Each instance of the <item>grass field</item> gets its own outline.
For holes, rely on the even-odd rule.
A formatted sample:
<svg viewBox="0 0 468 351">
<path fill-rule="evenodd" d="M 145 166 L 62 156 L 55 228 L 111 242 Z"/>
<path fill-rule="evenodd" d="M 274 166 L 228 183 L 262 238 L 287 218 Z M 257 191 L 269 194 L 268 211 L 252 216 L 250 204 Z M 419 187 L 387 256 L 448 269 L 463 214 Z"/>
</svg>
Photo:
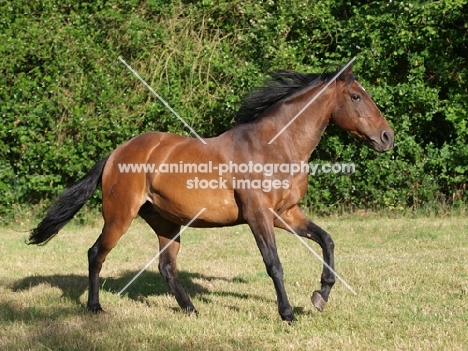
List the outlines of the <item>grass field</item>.
<svg viewBox="0 0 468 351">
<path fill-rule="evenodd" d="M 321 264 L 294 236 L 281 231 L 277 233 L 278 249 L 285 273 L 285 283 L 297 320 L 292 326 L 283 323 L 278 315 L 274 290 L 252 236 L 246 226 L 207 230 L 189 229 L 182 234 L 182 249 L 178 260 L 181 279 L 200 313 L 198 317 L 185 315 L 179 308 L 159 274 L 156 263 L 139 277 L 120 298 L 117 293 L 158 252 L 157 240 L 147 225 L 138 219 L 108 257 L 101 274 L 101 302 L 107 313 L 95 315 L 86 312 L 87 286 L 87 250 L 100 233 L 99 223 L 92 227 L 68 226 L 45 247 L 28 246 L 24 244 L 27 234 L 5 228 L 1 229 L 0 252 L 0 350 L 315 350 L 466 350 L 468 346 L 468 218 L 461 216 L 438 218 L 387 218 L 355 215 L 338 218 L 321 218 L 315 221 L 331 233 L 336 243 L 336 270 L 357 292 L 356 297 L 338 281 L 332 291 L 329 303 L 322 314 L 315 310 L 310 302 L 311 292 L 319 287 Z M 317 244 L 310 244 L 319 251 Z"/>
</svg>

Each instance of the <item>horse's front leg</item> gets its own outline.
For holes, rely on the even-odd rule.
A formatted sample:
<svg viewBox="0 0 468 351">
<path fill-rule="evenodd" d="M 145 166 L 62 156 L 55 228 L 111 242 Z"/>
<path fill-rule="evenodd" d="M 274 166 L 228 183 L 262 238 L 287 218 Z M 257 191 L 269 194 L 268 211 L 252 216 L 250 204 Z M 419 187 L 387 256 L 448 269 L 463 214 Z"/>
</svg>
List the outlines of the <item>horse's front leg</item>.
<svg viewBox="0 0 468 351">
<path fill-rule="evenodd" d="M 284 284 L 282 266 L 278 256 L 275 238 L 272 213 L 266 208 L 259 207 L 255 206 L 255 208 L 251 208 L 243 213 L 254 235 L 256 242 L 261 253 L 266 267 L 267 272 L 273 281 L 276 290 L 279 314 L 284 321 L 291 322 L 295 319 L 293 313 L 292 309 L 287 296 Z M 248 216 L 244 214 L 248 212 Z"/>
<path fill-rule="evenodd" d="M 323 265 L 323 269 L 321 277 L 321 289 L 313 292 L 311 299 L 313 304 L 319 311 L 323 311 L 324 308 L 328 300 L 331 289 L 335 283 L 334 264 L 334 243 L 330 235 L 325 231 L 308 219 L 304 215 L 297 205 L 284 212 L 280 216 L 282 220 L 276 219 L 274 223 L 276 227 L 281 228 L 294 233 L 302 237 L 310 239 L 319 244 L 322 250 L 323 259 L 326 264 Z"/>
</svg>

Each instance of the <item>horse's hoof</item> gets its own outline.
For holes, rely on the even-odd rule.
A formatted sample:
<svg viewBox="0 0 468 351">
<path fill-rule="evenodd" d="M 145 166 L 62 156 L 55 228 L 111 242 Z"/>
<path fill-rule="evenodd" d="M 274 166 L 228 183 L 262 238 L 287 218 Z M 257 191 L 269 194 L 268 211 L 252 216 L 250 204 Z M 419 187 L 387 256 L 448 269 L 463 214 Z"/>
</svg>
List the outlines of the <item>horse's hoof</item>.
<svg viewBox="0 0 468 351">
<path fill-rule="evenodd" d="M 99 313 L 104 313 L 104 312 L 100 304 L 96 304 L 92 305 L 88 305 L 88 307 L 87 307 L 89 311 L 96 314 Z"/>
<path fill-rule="evenodd" d="M 314 306 L 318 311 L 322 312 L 326 304 L 326 302 L 323 298 L 318 291 L 314 291 L 311 297 L 311 301 Z"/>
<path fill-rule="evenodd" d="M 281 317 L 284 323 L 285 321 L 287 324 L 292 325 L 293 322 L 296 321 L 296 320 L 292 312 L 282 315 L 280 314 Z"/>
<path fill-rule="evenodd" d="M 187 307 L 189 308 L 185 308 L 186 315 L 189 316 L 193 316 L 197 317 L 199 316 L 199 312 L 193 307 Z"/>
<path fill-rule="evenodd" d="M 293 316 L 289 318 L 285 318 L 284 317 L 283 322 L 290 326 L 292 326 L 296 320 L 297 319 Z"/>
</svg>

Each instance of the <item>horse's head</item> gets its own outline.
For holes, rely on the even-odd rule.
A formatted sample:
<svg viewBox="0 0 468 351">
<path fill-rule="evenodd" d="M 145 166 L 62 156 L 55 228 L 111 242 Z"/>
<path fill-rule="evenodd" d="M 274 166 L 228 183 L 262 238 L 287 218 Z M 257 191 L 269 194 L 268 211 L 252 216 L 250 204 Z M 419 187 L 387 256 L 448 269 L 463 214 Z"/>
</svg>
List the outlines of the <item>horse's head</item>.
<svg viewBox="0 0 468 351">
<path fill-rule="evenodd" d="M 388 123 L 379 110 L 368 93 L 356 79 L 352 72 L 352 65 L 350 65 L 341 75 L 336 81 L 337 87 L 337 102 L 332 111 L 332 121 L 339 127 L 350 132 L 359 138 L 364 140 L 375 150 L 379 152 L 384 152 L 389 150 L 393 147 L 394 139 L 394 134 Z"/>
</svg>

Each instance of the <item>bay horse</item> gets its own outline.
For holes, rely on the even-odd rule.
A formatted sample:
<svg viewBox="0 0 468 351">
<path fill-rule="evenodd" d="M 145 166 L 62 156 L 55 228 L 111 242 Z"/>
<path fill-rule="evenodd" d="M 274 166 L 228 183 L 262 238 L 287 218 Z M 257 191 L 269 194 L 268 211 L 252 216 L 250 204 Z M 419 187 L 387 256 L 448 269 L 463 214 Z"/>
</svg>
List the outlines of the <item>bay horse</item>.
<svg viewBox="0 0 468 351">
<path fill-rule="evenodd" d="M 161 132 L 150 132 L 137 136 L 118 147 L 108 156 L 95 164 L 86 176 L 66 190 L 55 200 L 38 226 L 30 232 L 29 244 L 45 244 L 68 222 L 90 197 L 100 183 L 102 187 L 102 214 L 105 222 L 101 234 L 88 252 L 89 274 L 89 290 L 87 308 L 94 313 L 102 311 L 99 299 L 99 275 L 105 258 L 138 215 L 144 219 L 158 236 L 160 248 L 168 246 L 159 256 L 159 271 L 168 284 L 180 307 L 190 313 L 198 313 L 177 277 L 176 260 L 180 245 L 179 233 L 182 225 L 190 223 L 203 207 L 203 211 L 190 225 L 205 228 L 248 224 L 254 236 L 268 273 L 273 281 L 277 297 L 278 310 L 282 319 L 289 322 L 295 319 L 285 290 L 282 266 L 278 257 L 274 228 L 281 228 L 312 240 L 320 245 L 325 263 L 321 276 L 321 288 L 312 294 L 312 303 L 319 311 L 323 310 L 335 281 L 334 268 L 334 242 L 329 234 L 307 218 L 298 205 L 308 188 L 308 171 L 292 171 L 283 167 L 307 163 L 323 132 L 330 122 L 364 140 L 377 152 L 385 152 L 393 147 L 394 133 L 370 96 L 352 73 L 352 64 L 339 75 L 340 71 L 317 74 L 305 74 L 292 71 L 280 71 L 272 74 L 262 87 L 255 89 L 245 98 L 237 116 L 239 122 L 235 127 L 216 137 L 206 139 L 204 144 L 197 139 Z M 124 165 L 156 165 L 158 171 L 124 169 Z M 191 166 L 190 171 L 184 172 L 176 167 Z M 175 166 L 170 173 L 160 165 Z M 265 172 L 267 166 L 276 172 Z M 294 115 L 298 118 L 288 125 Z M 233 166 L 226 171 L 226 165 Z"/>
</svg>

